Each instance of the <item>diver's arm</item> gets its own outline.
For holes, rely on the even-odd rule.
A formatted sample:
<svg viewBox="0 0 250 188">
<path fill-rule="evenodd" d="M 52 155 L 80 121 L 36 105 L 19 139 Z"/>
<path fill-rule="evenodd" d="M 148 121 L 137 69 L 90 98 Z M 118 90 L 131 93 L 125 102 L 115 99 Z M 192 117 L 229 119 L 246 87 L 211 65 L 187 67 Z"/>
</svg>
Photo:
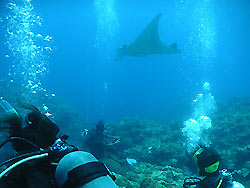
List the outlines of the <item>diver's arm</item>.
<svg viewBox="0 0 250 188">
<path fill-rule="evenodd" d="M 116 139 L 121 139 L 117 136 L 108 135 L 104 134 L 104 137 Z"/>
<path fill-rule="evenodd" d="M 112 138 L 116 139 L 115 142 L 108 143 L 105 139 L 103 140 L 105 141 L 103 141 L 106 146 L 112 146 L 120 142 L 120 138 L 118 137 L 113 136 L 109 135 L 104 135 L 104 138 L 106 137 L 107 138 Z"/>
<path fill-rule="evenodd" d="M 108 146 L 112 146 L 120 142 L 120 139 L 117 139 L 116 141 L 112 143 L 106 144 Z"/>
</svg>

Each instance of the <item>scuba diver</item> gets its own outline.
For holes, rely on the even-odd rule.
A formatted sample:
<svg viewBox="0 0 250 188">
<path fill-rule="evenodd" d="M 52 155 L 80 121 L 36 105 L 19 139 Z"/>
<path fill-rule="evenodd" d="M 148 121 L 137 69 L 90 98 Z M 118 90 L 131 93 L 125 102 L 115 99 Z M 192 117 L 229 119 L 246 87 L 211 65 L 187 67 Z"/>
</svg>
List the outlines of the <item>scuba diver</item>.
<svg viewBox="0 0 250 188">
<path fill-rule="evenodd" d="M 214 150 L 210 147 L 199 147 L 199 149 L 194 153 L 193 158 L 197 168 L 197 172 L 199 176 L 203 177 L 202 179 L 193 177 L 191 178 L 187 178 L 184 182 L 183 187 L 186 187 L 185 188 L 189 186 L 196 185 L 197 188 L 236 188 L 234 187 L 240 188 L 244 188 L 244 187 L 241 183 L 234 181 L 233 182 L 232 174 L 225 169 L 221 170 L 220 169 L 220 155 Z"/>
<path fill-rule="evenodd" d="M 107 149 L 116 144 L 120 142 L 120 139 L 117 137 L 109 135 L 104 134 L 104 125 L 103 121 L 100 120 L 96 125 L 96 127 L 90 130 L 89 131 L 85 129 L 85 132 L 83 133 L 85 137 L 84 143 L 83 144 L 89 152 L 99 159 L 104 157 L 105 148 L 106 149 Z"/>
<path fill-rule="evenodd" d="M 34 106 L 21 104 L 22 107 L 31 111 L 25 118 L 25 126 L 22 125 L 22 118 L 14 108 L 6 101 L 1 99 L 0 102 L 0 130 L 9 130 L 10 137 L 0 145 L 0 150 L 6 143 L 11 142 L 17 153 L 15 156 L 0 164 L 0 188 L 45 188 L 51 188 L 78 188 L 82 187 L 91 188 L 117 188 L 117 187 L 113 180 L 116 178 L 113 175 L 103 163 L 99 162 L 89 153 L 80 151 L 74 146 L 67 143 L 66 140 L 69 136 L 65 135 L 59 138 L 56 136 L 59 131 L 59 127 L 51 121 L 48 117 L 43 114 Z M 3 111 L 5 115 L 1 115 Z"/>
<path fill-rule="evenodd" d="M 1 103 L 2 108 L 5 108 L 9 107 L 8 114 L 0 118 L 0 122 L 10 125 L 5 128 L 9 130 L 10 137 L 20 137 L 26 139 L 30 141 L 41 148 L 46 148 L 50 146 L 55 142 L 57 133 L 59 132 L 59 127 L 55 124 L 45 115 L 38 110 L 35 106 L 31 105 L 23 104 L 20 101 L 19 103 L 23 108 L 31 111 L 25 118 L 25 125 L 22 124 L 22 118 L 19 114 L 11 105 L 7 103 L 7 101 L 2 100 Z M 27 151 L 32 151 L 36 149 L 35 147 L 27 143 L 14 140 L 12 143 L 15 150 L 19 153 L 23 153 Z"/>
<path fill-rule="evenodd" d="M 49 147 L 53 145 L 57 139 L 56 136 L 59 131 L 59 127 L 55 124 L 46 116 L 39 111 L 35 106 L 23 104 L 19 102 L 23 108 L 31 111 L 24 119 L 25 123 L 24 124 L 22 118 L 19 114 L 7 101 L 1 99 L 0 104 L 1 110 L 3 115 L 0 118 L 0 123 L 7 126 L 0 128 L 9 131 L 9 138 L 1 146 L 10 141 L 16 153 L 12 160 L 2 163 L 1 166 L 8 164 L 14 165 L 13 164 L 18 161 L 13 159 L 23 160 L 25 157 L 38 156 L 44 153 L 44 149 Z M 48 159 L 41 159 L 36 163 L 25 163 L 19 170 L 17 168 L 9 173 L 8 171 L 6 177 L 3 170 L 3 176 L 1 176 L 0 187 L 54 187 L 54 184 L 51 180 L 53 179 L 55 168 L 51 163 L 51 159 L 47 158 Z"/>
</svg>

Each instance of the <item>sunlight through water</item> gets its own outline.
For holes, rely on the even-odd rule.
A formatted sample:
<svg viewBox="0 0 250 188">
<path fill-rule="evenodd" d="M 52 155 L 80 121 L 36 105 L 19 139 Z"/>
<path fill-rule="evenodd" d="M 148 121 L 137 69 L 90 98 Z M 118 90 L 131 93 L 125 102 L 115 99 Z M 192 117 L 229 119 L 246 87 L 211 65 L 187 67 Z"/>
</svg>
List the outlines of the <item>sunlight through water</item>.
<svg viewBox="0 0 250 188">
<path fill-rule="evenodd" d="M 94 45 L 97 50 L 98 57 L 101 57 L 101 63 L 103 67 L 104 80 L 103 81 L 103 95 L 101 107 L 101 112 L 100 116 L 103 117 L 104 115 L 106 104 L 108 100 L 109 84 L 107 80 L 111 74 L 110 59 L 111 61 L 114 57 L 113 50 L 114 52 L 114 45 L 115 37 L 117 34 L 119 30 L 119 23 L 116 11 L 115 3 L 116 5 L 116 0 L 94 0 L 95 13 L 97 18 L 97 29 L 96 34 L 95 45 Z"/>
<path fill-rule="evenodd" d="M 107 49 L 109 53 L 111 50 L 110 42 L 119 29 L 119 22 L 116 13 L 115 4 L 116 0 L 95 0 L 94 2 L 96 17 L 97 15 L 97 29 L 95 45 L 96 48 L 100 48 L 106 52 Z"/>
<path fill-rule="evenodd" d="M 177 0 L 175 1 L 177 12 L 177 19 L 180 20 L 181 24 L 185 26 L 185 33 L 186 33 L 182 56 L 183 60 L 185 63 L 185 68 L 183 68 L 183 73 L 187 80 L 187 90 L 193 90 L 192 87 L 201 84 L 205 80 L 209 79 L 208 77 L 213 69 L 216 56 L 216 29 L 215 10 L 214 0 Z"/>
</svg>

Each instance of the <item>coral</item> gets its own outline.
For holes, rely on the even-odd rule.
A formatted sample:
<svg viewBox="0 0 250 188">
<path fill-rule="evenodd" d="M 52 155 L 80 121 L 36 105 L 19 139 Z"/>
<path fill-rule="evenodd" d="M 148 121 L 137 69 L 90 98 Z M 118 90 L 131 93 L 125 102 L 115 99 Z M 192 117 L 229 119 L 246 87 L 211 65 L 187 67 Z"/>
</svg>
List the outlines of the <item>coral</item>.
<svg viewBox="0 0 250 188">
<path fill-rule="evenodd" d="M 185 148 L 182 143 L 183 143 L 184 138 L 182 137 L 180 129 L 167 126 L 163 124 L 157 123 L 152 121 L 140 120 L 127 119 L 118 123 L 114 123 L 110 124 L 107 128 L 110 134 L 117 135 L 121 138 L 121 142 L 118 147 L 119 147 L 118 152 L 120 157 L 127 158 L 125 157 L 134 158 L 138 161 L 150 162 L 149 163 L 163 166 L 166 165 L 174 165 L 179 168 L 182 165 L 177 163 L 178 159 L 183 159 L 185 156 Z M 175 127 L 179 127 L 178 125 Z"/>
<path fill-rule="evenodd" d="M 112 170 L 112 172 L 117 173 L 115 174 L 119 174 L 125 176 L 127 175 L 126 170 L 120 165 L 122 164 L 120 164 L 114 160 L 108 158 L 105 158 L 101 159 L 101 163 L 102 161 L 108 168 Z"/>
<path fill-rule="evenodd" d="M 250 139 L 249 141 L 250 133 L 250 128 L 249 130 L 250 122 L 250 98 L 235 98 L 231 100 L 218 105 L 218 112 L 212 117 L 213 121 L 213 127 L 211 133 L 212 142 L 219 151 L 222 156 L 228 163 L 231 168 L 240 168 L 244 167 L 245 163 L 250 160 L 250 154 L 249 150 L 250 146 Z"/>
<path fill-rule="evenodd" d="M 119 187 L 128 187 L 133 186 L 137 188 L 156 188 L 177 187 L 181 187 L 183 184 L 185 178 L 187 178 L 183 170 L 169 166 L 167 166 L 163 167 L 141 162 L 133 166 L 133 170 L 132 168 L 127 174 L 127 177 L 122 176 L 118 174 L 117 182 L 116 182 Z"/>
</svg>

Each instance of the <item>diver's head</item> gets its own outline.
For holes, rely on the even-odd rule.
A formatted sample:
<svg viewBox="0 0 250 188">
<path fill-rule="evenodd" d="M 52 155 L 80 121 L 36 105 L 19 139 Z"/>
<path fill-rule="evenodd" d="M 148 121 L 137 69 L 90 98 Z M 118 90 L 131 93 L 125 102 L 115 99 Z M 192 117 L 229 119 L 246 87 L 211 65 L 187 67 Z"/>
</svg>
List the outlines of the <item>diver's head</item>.
<svg viewBox="0 0 250 188">
<path fill-rule="evenodd" d="M 103 135 L 104 129 L 104 124 L 102 120 L 98 121 L 98 123 L 96 125 L 96 131 L 97 135 Z"/>
<path fill-rule="evenodd" d="M 198 151 L 196 151 L 193 157 L 197 167 L 197 171 L 199 176 L 212 176 L 216 175 L 219 171 L 220 156 L 219 155 L 216 151 L 209 147 L 205 147 L 203 148 L 199 148 Z"/>
<path fill-rule="evenodd" d="M 30 125 L 35 126 L 40 122 L 41 118 L 40 114 L 36 112 L 31 112 L 25 117 L 25 121 L 27 125 Z"/>
<path fill-rule="evenodd" d="M 25 118 L 25 120 L 26 124 L 41 131 L 46 134 L 52 136 L 54 138 L 57 134 L 59 131 L 59 127 L 54 123 L 45 115 L 39 111 L 37 110 L 30 112 Z"/>
<path fill-rule="evenodd" d="M 121 60 L 126 54 L 126 50 L 128 45 L 124 44 L 126 45 L 124 45 L 117 50 L 116 57 L 115 59 L 117 60 Z"/>
</svg>

